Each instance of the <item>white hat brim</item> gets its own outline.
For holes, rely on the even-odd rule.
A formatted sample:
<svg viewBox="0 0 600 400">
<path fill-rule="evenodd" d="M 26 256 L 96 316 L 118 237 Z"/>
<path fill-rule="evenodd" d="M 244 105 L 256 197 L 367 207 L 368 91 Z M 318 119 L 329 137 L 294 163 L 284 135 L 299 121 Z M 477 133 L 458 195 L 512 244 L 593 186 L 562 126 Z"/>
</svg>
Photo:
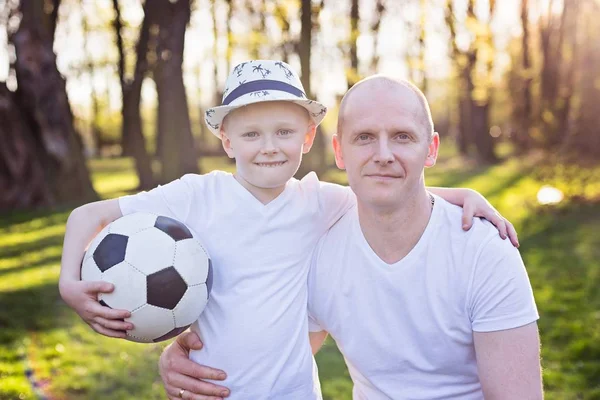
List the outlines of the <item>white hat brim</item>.
<svg viewBox="0 0 600 400">
<path fill-rule="evenodd" d="M 210 131 L 216 136 L 220 138 L 220 130 L 223 120 L 227 114 L 236 109 L 245 106 L 261 102 L 289 101 L 299 105 L 307 110 L 312 121 L 318 126 L 326 115 L 327 109 L 324 105 L 316 101 L 308 99 L 302 99 L 286 92 L 278 91 L 270 91 L 268 95 L 261 97 L 254 92 L 242 96 L 233 103 L 229 105 L 215 107 L 208 109 L 205 113 L 205 121 Z"/>
</svg>

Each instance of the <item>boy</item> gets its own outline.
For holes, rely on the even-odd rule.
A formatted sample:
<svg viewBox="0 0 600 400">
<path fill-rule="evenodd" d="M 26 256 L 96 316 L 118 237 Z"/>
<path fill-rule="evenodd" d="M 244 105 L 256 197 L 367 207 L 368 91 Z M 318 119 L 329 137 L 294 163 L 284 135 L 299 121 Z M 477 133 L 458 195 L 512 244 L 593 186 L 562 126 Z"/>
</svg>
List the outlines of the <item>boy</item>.
<svg viewBox="0 0 600 400">
<path fill-rule="evenodd" d="M 61 296 L 96 331 L 108 336 L 124 337 L 120 330 L 131 329 L 130 323 L 117 320 L 128 316 L 127 312 L 103 308 L 97 301 L 97 294 L 113 289 L 109 284 L 80 282 L 79 267 L 85 246 L 102 227 L 123 215 L 142 210 L 175 218 L 189 226 L 203 243 L 213 262 L 213 284 L 210 301 L 194 328 L 198 331 L 204 343 L 204 349 L 190 353 L 194 361 L 223 369 L 228 373 L 226 384 L 231 390 L 231 398 L 244 399 L 282 398 L 291 399 L 320 399 L 319 389 L 313 377 L 313 360 L 308 338 L 307 309 L 307 276 L 311 253 L 317 241 L 356 201 L 349 188 L 318 181 L 314 172 L 300 180 L 293 179 L 303 155 L 309 151 L 314 139 L 316 128 L 326 114 L 326 108 L 318 102 L 307 99 L 299 79 L 288 64 L 260 59 L 237 65 L 227 80 L 222 105 L 206 111 L 206 121 L 212 132 L 219 137 L 228 156 L 236 159 L 236 172 L 232 174 L 216 171 L 203 175 L 189 175 L 148 192 L 90 204 L 74 210 L 67 223 L 60 281 Z M 493 213 L 493 209 L 478 195 L 469 190 L 447 189 L 434 192 L 454 203 L 475 209 L 475 213 Z M 182 397 L 181 389 L 170 388 L 169 396 Z"/>
</svg>

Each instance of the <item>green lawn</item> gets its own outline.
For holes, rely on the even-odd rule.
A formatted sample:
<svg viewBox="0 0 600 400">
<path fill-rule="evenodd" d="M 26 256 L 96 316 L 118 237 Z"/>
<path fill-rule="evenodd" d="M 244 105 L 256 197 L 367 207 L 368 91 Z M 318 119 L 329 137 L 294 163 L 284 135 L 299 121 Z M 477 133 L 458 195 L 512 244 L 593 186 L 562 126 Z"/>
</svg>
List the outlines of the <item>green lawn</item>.
<svg viewBox="0 0 600 400">
<path fill-rule="evenodd" d="M 429 185 L 466 186 L 480 190 L 506 216 L 514 222 L 520 233 L 521 248 L 531 279 L 542 318 L 539 323 L 543 344 L 544 379 L 548 399 L 600 399 L 600 201 L 600 181 L 598 171 L 579 171 L 575 175 L 564 169 L 558 178 L 550 178 L 533 157 L 525 162 L 509 161 L 491 168 L 471 167 L 447 152 L 436 167 L 426 172 Z M 30 370 L 44 393 L 54 399 L 164 399 L 158 378 L 156 362 L 163 345 L 143 345 L 105 338 L 94 333 L 63 304 L 58 294 L 57 282 L 64 225 L 71 209 L 60 209 L 3 215 L 0 226 L 0 399 L 34 399 L 38 397 L 32 389 L 25 372 Z M 103 197 L 116 197 L 133 189 L 137 182 L 129 159 L 91 161 L 95 186 Z M 350 399 L 351 384 L 342 359 L 333 343 L 328 342 L 317 357 L 324 394 L 327 399 Z M 541 185 L 549 183 L 560 188 L 574 200 L 552 207 L 537 206 L 536 194 Z M 203 162 L 204 168 L 232 168 L 225 160 L 215 159 Z M 332 170 L 325 178 L 343 182 L 343 174 Z M 582 176 L 588 181 L 577 181 L 572 178 Z"/>
</svg>

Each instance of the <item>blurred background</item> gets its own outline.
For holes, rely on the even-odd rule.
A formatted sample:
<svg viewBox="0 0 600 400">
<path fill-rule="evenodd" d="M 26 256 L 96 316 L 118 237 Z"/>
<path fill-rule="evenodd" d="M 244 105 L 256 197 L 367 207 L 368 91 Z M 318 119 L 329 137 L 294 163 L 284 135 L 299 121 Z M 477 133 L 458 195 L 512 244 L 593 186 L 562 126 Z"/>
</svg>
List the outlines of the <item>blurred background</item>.
<svg viewBox="0 0 600 400">
<path fill-rule="evenodd" d="M 0 399 L 164 399 L 155 364 L 164 345 L 141 345 L 97 336 L 61 303 L 57 288 L 64 225 L 71 209 L 81 203 L 145 190 L 187 174 L 234 167 L 203 123 L 205 109 L 220 103 L 225 79 L 235 64 L 250 58 L 272 58 L 287 61 L 300 73 L 307 93 L 329 106 L 330 111 L 298 176 L 315 169 L 321 178 L 345 184 L 345 175 L 334 167 L 329 141 L 335 129 L 337 105 L 344 92 L 361 78 L 377 72 L 410 79 L 427 94 L 443 145 L 438 165 L 425 173 L 428 185 L 476 188 L 515 224 L 520 234 L 521 248 L 539 306 L 545 386 L 548 399 L 600 399 L 600 87 L 600 0 L 105 0 L 0 0 Z M 351 399 L 351 381 L 334 343 L 329 341 L 317 357 L 325 399 Z"/>
</svg>

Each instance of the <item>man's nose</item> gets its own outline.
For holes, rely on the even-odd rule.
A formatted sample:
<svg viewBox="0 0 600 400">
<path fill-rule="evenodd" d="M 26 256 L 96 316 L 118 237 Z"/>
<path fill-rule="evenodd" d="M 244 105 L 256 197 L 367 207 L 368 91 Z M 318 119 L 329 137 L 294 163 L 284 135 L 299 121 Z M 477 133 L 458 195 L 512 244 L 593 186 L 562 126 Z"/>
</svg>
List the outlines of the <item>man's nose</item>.
<svg viewBox="0 0 600 400">
<path fill-rule="evenodd" d="M 390 144 L 387 139 L 379 140 L 376 152 L 374 156 L 374 161 L 379 164 L 388 164 L 393 163 L 394 159 L 394 155 L 390 148 Z"/>
</svg>

